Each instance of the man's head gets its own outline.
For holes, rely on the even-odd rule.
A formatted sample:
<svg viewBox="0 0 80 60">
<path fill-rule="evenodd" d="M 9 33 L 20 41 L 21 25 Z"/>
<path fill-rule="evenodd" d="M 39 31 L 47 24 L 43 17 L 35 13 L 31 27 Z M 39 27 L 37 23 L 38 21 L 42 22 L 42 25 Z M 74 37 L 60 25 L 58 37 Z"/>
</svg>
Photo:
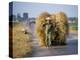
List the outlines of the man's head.
<svg viewBox="0 0 80 60">
<path fill-rule="evenodd" d="M 51 19 L 52 18 L 48 17 L 45 19 L 46 23 L 49 23 L 47 24 L 51 23 Z"/>
</svg>

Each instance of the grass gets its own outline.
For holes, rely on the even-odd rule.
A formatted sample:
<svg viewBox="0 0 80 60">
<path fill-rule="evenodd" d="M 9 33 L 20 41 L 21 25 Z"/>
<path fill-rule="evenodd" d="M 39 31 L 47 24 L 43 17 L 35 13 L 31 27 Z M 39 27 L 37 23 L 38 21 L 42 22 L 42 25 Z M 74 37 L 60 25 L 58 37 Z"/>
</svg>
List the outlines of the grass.
<svg viewBox="0 0 80 60">
<path fill-rule="evenodd" d="M 78 30 L 78 23 L 70 23 L 69 26 L 69 31 L 72 32 L 77 32 Z"/>
<path fill-rule="evenodd" d="M 32 49 L 32 47 L 29 41 L 30 39 L 31 41 L 30 36 L 29 34 L 24 34 L 23 30 L 22 32 L 21 29 L 25 28 L 23 24 L 19 22 L 20 23 L 17 23 L 13 24 L 13 55 L 14 59 L 16 57 L 23 57 L 25 55 L 29 55 L 27 54 L 31 53 Z"/>
</svg>

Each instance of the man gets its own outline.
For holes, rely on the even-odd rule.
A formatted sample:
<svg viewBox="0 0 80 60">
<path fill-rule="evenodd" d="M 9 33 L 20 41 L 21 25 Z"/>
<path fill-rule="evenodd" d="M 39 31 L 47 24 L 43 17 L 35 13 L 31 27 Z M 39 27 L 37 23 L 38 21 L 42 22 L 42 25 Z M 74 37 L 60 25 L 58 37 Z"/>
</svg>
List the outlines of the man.
<svg viewBox="0 0 80 60">
<path fill-rule="evenodd" d="M 45 41 L 46 47 L 47 47 L 51 46 L 52 34 L 56 32 L 54 32 L 52 31 L 56 29 L 52 29 L 56 27 L 55 26 L 54 27 L 51 21 L 51 18 L 49 17 L 47 17 L 45 21 L 47 23 L 43 24 L 43 26 L 45 29 Z"/>
</svg>

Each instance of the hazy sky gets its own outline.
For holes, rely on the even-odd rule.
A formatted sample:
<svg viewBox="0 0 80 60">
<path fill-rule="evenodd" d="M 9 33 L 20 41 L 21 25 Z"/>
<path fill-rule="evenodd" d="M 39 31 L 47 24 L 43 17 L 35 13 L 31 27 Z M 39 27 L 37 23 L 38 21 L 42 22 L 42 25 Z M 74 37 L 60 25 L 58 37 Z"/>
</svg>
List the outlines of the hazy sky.
<svg viewBox="0 0 80 60">
<path fill-rule="evenodd" d="M 54 4 L 50 4 L 36 3 L 22 2 L 14 2 L 13 5 L 13 14 L 17 15 L 15 14 L 20 13 L 21 15 L 25 12 L 28 12 L 29 13 L 29 17 L 35 17 L 41 13 L 42 12 L 46 11 L 50 13 L 54 13 L 57 12 L 62 11 L 66 13 L 68 17 L 77 17 L 78 15 L 78 9 L 77 5 L 62 5 Z"/>
</svg>

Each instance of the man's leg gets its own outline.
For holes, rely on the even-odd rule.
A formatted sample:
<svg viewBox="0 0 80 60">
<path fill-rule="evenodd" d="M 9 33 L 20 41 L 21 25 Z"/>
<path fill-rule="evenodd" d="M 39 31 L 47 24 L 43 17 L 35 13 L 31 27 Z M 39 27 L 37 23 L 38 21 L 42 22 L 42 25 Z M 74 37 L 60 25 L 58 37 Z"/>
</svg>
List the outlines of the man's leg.
<svg viewBox="0 0 80 60">
<path fill-rule="evenodd" d="M 51 46 L 51 33 L 49 33 L 48 38 L 48 45 Z"/>
</svg>

